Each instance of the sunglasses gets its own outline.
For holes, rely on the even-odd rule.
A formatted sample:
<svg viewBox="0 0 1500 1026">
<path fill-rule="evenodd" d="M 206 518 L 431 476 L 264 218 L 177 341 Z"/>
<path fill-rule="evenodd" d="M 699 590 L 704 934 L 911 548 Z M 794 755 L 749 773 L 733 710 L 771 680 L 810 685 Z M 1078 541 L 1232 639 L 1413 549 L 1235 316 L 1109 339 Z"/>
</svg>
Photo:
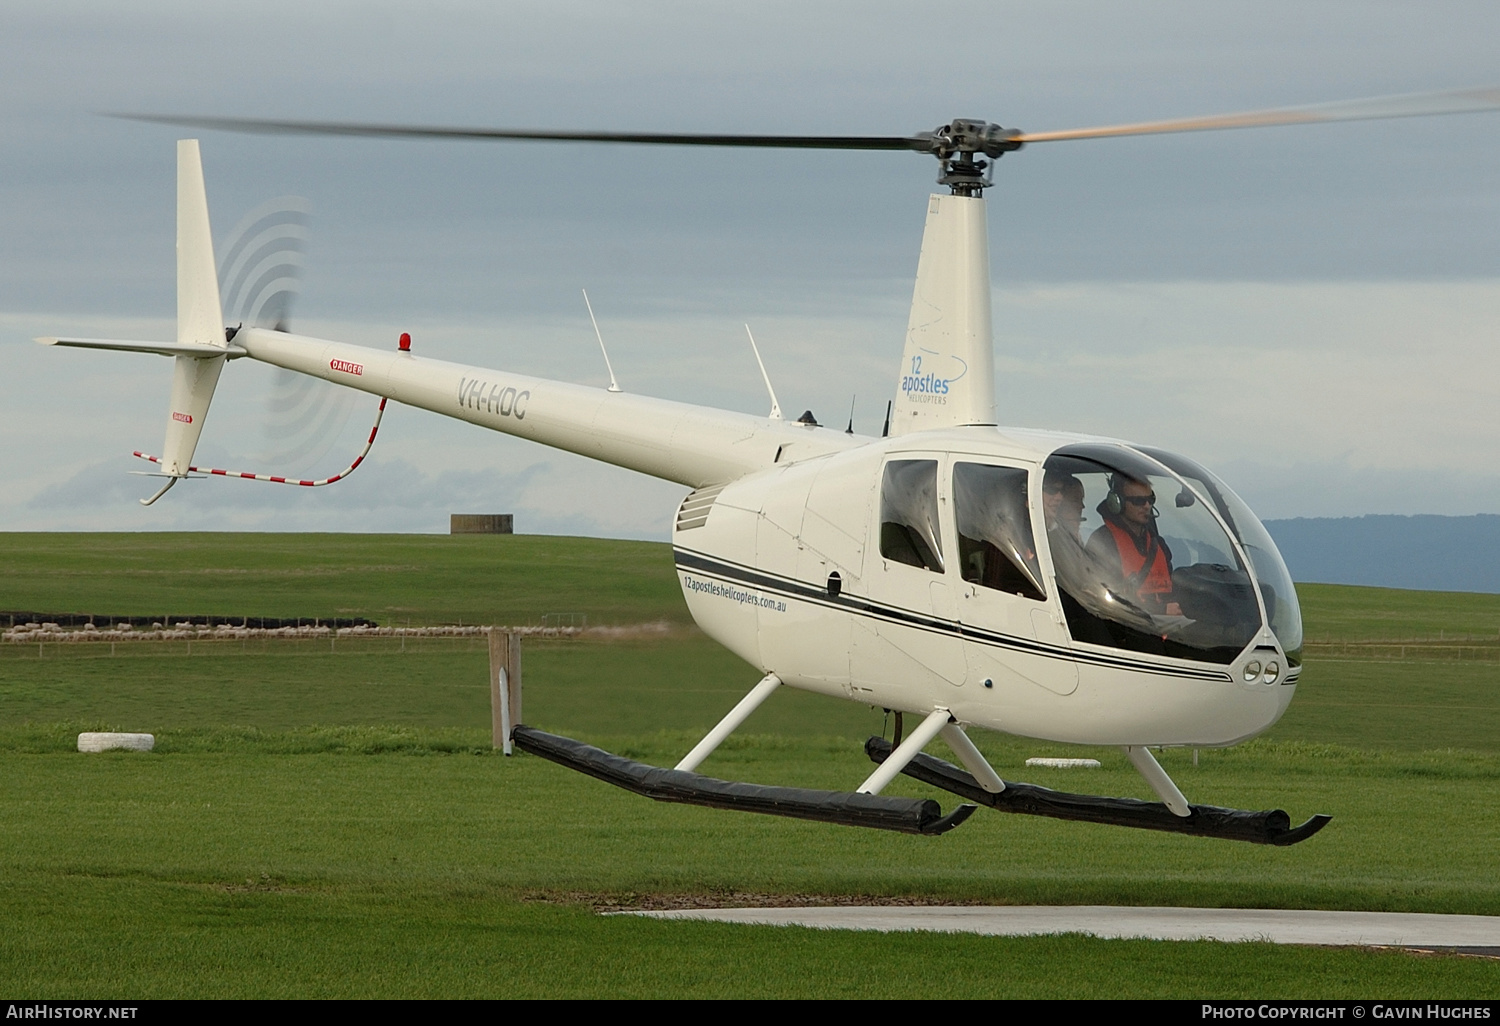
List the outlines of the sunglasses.
<svg viewBox="0 0 1500 1026">
<path fill-rule="evenodd" d="M 1157 497 L 1153 494 L 1142 496 L 1121 496 L 1121 502 L 1135 506 L 1147 506 L 1154 505 Z"/>
</svg>

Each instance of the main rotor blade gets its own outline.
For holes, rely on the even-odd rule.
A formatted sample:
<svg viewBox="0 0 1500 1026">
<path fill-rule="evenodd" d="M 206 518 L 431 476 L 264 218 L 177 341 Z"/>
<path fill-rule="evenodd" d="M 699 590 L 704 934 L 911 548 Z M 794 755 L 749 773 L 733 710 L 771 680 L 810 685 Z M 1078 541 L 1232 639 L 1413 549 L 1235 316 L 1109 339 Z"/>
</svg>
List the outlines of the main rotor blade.
<svg viewBox="0 0 1500 1026">
<path fill-rule="evenodd" d="M 940 155 L 986 149 L 984 145 L 963 143 L 948 137 L 950 128 L 904 136 L 764 135 L 703 133 L 642 133 L 470 128 L 464 127 L 119 113 L 111 116 L 138 121 L 261 134 L 296 134 L 402 138 L 552 141 L 735 147 L 892 151 L 911 151 Z M 1083 139 L 1480 112 L 1500 109 L 1500 86 L 1460 90 L 1410 94 L 1207 116 L 1112 125 L 1060 131 L 1005 133 L 1006 141 L 1018 144 Z M 954 122 L 953 129 L 970 123 Z"/>
<path fill-rule="evenodd" d="M 735 134 L 583 132 L 579 131 L 523 130 L 239 118 L 129 114 L 110 115 L 133 120 L 200 128 L 267 134 L 298 134 L 409 138 L 451 138 L 456 139 L 566 141 L 679 145 L 858 150 L 883 150 L 931 152 L 932 134 L 907 137 L 745 135 Z"/>
<path fill-rule="evenodd" d="M 1115 125 L 1049 132 L 1024 132 L 1014 138 L 1019 142 L 1028 143 L 1081 139 L 1360 120 L 1397 118 L 1500 110 L 1500 88 L 1490 87 L 1463 90 L 1410 94 L 1209 116 Z"/>
</svg>

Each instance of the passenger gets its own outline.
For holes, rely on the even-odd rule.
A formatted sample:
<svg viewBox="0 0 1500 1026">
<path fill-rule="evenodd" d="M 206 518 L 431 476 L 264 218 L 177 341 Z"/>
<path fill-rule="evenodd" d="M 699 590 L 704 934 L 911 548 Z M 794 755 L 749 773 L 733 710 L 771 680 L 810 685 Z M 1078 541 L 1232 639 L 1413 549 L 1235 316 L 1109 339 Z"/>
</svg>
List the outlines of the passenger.
<svg viewBox="0 0 1500 1026">
<path fill-rule="evenodd" d="M 1049 537 L 1054 528 L 1066 531 L 1075 542 L 1081 543 L 1081 527 L 1084 507 L 1085 489 L 1081 481 L 1073 475 L 1056 470 L 1047 470 L 1043 480 L 1043 508 Z"/>
<path fill-rule="evenodd" d="M 1105 523 L 1090 536 L 1087 548 L 1094 560 L 1106 566 L 1117 568 L 1124 595 L 1151 613 L 1181 615 L 1177 603 L 1172 601 L 1171 551 L 1157 530 L 1154 492 L 1150 483 L 1117 473 L 1109 478 L 1110 491 L 1097 508 Z"/>
<path fill-rule="evenodd" d="M 1091 566 L 1092 559 L 1085 550 L 1080 534 L 1083 512 L 1085 489 L 1083 483 L 1073 475 L 1060 470 L 1047 470 L 1043 476 L 1042 501 L 1047 542 L 1052 555 L 1053 566 L 1066 609 L 1069 603 L 1077 604 L 1070 591 L 1088 593 L 1092 581 L 1098 578 Z M 1107 633 L 1097 637 L 1092 630 L 1081 636 L 1076 634 L 1075 639 L 1104 644 L 1111 644 Z"/>
</svg>

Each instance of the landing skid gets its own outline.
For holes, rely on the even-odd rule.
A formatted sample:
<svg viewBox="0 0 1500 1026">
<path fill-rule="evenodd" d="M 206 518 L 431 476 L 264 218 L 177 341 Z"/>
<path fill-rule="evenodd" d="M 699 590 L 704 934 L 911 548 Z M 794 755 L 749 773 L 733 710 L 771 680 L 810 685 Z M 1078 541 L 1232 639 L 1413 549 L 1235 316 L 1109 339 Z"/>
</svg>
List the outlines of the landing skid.
<svg viewBox="0 0 1500 1026">
<path fill-rule="evenodd" d="M 572 739 L 517 724 L 510 734 L 515 745 L 527 752 L 655 800 L 769 814 L 846 825 L 928 835 L 942 834 L 962 823 L 975 811 L 975 805 L 961 805 L 945 817 L 937 801 L 764 785 L 726 781 L 683 770 L 666 769 L 636 762 Z"/>
<path fill-rule="evenodd" d="M 1190 815 L 1176 816 L 1165 803 L 1065 793 L 1026 783 L 1005 782 L 1004 790 L 995 794 L 983 788 L 971 774 L 945 761 L 919 753 L 901 770 L 905 775 L 1000 811 L 1180 833 L 1281 846 L 1296 844 L 1319 832 L 1332 818 L 1317 814 L 1293 829 L 1288 814 L 1281 810 L 1251 811 L 1190 804 Z M 890 741 L 872 736 L 864 747 L 872 761 L 882 764 L 894 749 Z"/>
</svg>

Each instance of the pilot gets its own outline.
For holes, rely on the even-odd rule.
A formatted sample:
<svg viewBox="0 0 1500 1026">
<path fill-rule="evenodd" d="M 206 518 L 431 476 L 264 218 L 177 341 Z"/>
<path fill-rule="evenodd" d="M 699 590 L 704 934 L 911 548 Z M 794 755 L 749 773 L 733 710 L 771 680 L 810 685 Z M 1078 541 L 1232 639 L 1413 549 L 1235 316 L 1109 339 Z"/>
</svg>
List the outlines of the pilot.
<svg viewBox="0 0 1500 1026">
<path fill-rule="evenodd" d="M 1066 531 L 1075 542 L 1081 543 L 1081 527 L 1083 516 L 1085 487 L 1077 477 L 1059 470 L 1047 470 L 1043 480 L 1043 509 L 1049 535 L 1055 530 Z"/>
<path fill-rule="evenodd" d="M 1086 548 L 1096 561 L 1118 569 L 1125 595 L 1149 612 L 1181 615 L 1177 603 L 1172 601 L 1171 551 L 1157 530 L 1154 490 L 1148 482 L 1115 472 L 1109 479 L 1110 491 L 1098 508 L 1104 522 L 1090 537 Z"/>
</svg>

